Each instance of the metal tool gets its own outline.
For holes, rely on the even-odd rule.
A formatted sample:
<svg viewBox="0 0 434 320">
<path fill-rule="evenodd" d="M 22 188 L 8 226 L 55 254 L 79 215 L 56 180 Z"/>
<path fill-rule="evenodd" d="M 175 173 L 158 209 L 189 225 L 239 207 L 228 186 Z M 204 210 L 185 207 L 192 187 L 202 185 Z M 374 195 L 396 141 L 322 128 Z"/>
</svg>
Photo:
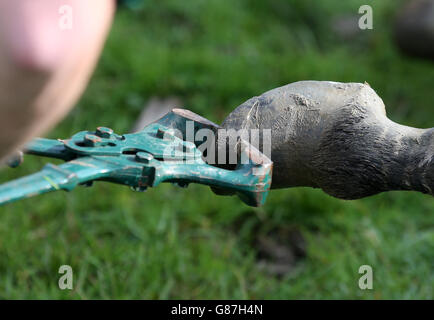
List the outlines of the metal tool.
<svg viewBox="0 0 434 320">
<path fill-rule="evenodd" d="M 99 127 L 94 131 L 81 131 L 67 140 L 35 139 L 25 148 L 24 153 L 61 159 L 68 162 L 58 166 L 48 163 L 40 172 L 0 185 L 0 205 L 10 202 L 57 190 L 72 190 L 78 185 L 90 185 L 95 181 L 104 181 L 127 185 L 137 191 L 144 191 L 148 187 L 154 187 L 163 182 L 171 182 L 183 187 L 192 182 L 208 185 L 224 192 L 235 193 L 249 206 L 259 206 L 264 203 L 271 185 L 272 171 L 272 161 L 245 141 L 239 138 L 239 152 L 248 159 L 247 163 L 238 163 L 233 170 L 224 169 L 207 163 L 199 145 L 186 139 L 187 127 L 193 128 L 194 133 L 201 129 L 208 129 L 215 133 L 220 127 L 204 118 L 187 110 L 181 109 L 174 109 L 160 119 L 146 127 L 140 132 L 122 135 L 115 134 L 111 128 Z M 20 156 L 10 163 L 15 167 L 20 161 Z"/>
</svg>

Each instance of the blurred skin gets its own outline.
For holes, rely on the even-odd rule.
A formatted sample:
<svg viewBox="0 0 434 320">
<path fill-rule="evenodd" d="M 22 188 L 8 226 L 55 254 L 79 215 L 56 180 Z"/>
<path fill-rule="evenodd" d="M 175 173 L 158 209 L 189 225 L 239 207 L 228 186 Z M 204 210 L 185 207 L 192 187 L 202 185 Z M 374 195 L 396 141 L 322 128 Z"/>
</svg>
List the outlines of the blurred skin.
<svg viewBox="0 0 434 320">
<path fill-rule="evenodd" d="M 108 0 L 0 0 L 0 159 L 4 160 L 6 156 L 20 147 L 31 138 L 44 133 L 65 116 L 81 95 L 97 62 L 112 21 L 115 5 L 114 1 Z M 62 29 L 58 23 L 65 13 L 58 10 L 64 5 L 69 5 L 72 9 L 72 29 Z"/>
</svg>

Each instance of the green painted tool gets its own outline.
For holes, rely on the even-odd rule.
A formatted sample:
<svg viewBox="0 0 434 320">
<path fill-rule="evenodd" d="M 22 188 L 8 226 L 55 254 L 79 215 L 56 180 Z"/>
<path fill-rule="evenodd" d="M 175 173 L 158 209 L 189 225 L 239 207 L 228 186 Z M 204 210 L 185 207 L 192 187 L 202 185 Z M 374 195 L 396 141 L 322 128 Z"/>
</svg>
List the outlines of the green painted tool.
<svg viewBox="0 0 434 320">
<path fill-rule="evenodd" d="M 187 140 L 189 128 L 193 130 L 193 135 L 203 128 L 216 134 L 220 127 L 213 123 L 187 110 L 181 109 L 174 109 L 165 116 L 136 133 L 121 135 L 116 134 L 109 128 L 99 127 L 94 131 L 82 131 L 66 140 L 36 139 L 27 146 L 24 153 L 62 159 L 68 162 L 58 166 L 47 164 L 40 172 L 0 185 L 0 205 L 21 199 L 60 189 L 70 191 L 78 185 L 91 185 L 93 181 L 104 181 L 127 185 L 137 191 L 144 191 L 148 187 L 154 187 L 163 182 L 171 182 L 183 187 L 193 182 L 208 185 L 225 193 L 236 193 L 247 205 L 258 206 L 264 204 L 271 185 L 272 171 L 272 161 L 244 140 L 239 139 L 239 159 L 248 159 L 240 162 L 231 170 L 208 164 L 200 144 Z M 10 165 L 15 167 L 20 161 L 19 157 Z"/>
</svg>

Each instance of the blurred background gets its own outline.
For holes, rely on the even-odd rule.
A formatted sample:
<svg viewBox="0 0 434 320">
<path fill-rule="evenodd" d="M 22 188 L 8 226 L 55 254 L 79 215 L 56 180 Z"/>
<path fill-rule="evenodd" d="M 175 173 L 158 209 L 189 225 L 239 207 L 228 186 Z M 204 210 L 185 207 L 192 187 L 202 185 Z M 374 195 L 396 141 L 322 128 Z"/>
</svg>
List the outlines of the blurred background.
<svg viewBox="0 0 434 320">
<path fill-rule="evenodd" d="M 434 201 L 432 197 L 415 193 L 393 192 L 357 201 L 344 201 L 331 198 L 321 191 L 303 188 L 272 191 L 264 208 L 249 208 L 235 197 L 217 197 L 206 186 L 190 185 L 188 190 L 165 184 L 144 193 L 134 193 L 126 187 L 96 182 L 92 188 L 78 188 L 71 193 L 57 192 L 18 202 L 0 208 L 0 298 L 145 299 L 191 298 L 218 299 L 408 299 L 434 299 Z M 425 128 L 434 126 L 434 63 L 430 56 L 431 44 L 421 58 L 402 53 L 396 44 L 396 18 L 405 1 L 327 0 L 249 0 L 229 1 L 215 0 L 165 1 L 138 0 L 118 9 L 113 27 L 97 69 L 80 103 L 47 137 L 66 138 L 79 131 L 102 125 L 111 127 L 118 133 L 129 132 L 149 100 L 169 99 L 219 124 L 231 110 L 249 98 L 279 86 L 301 80 L 326 80 L 346 82 L 368 82 L 384 100 L 390 118 L 405 125 Z M 0 182 L 39 170 L 47 160 L 26 156 L 24 164 L 16 169 L 0 169 Z M 74 273 L 74 289 L 62 291 L 58 289 L 58 267 L 64 264 L 72 265 Z M 373 6 L 374 30 L 358 29 L 359 7 L 365 4 Z M 371 265 L 374 272 L 374 289 L 362 291 L 358 286 L 360 265 Z"/>
</svg>

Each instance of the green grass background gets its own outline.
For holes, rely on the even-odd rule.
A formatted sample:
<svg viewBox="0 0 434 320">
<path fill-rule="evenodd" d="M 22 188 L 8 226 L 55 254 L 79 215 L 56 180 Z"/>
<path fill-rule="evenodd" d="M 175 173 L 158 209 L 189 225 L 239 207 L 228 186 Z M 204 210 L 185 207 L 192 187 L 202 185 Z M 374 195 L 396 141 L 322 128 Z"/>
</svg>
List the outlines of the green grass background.
<svg viewBox="0 0 434 320">
<path fill-rule="evenodd" d="M 321 191 L 301 188 L 271 192 L 267 204 L 259 209 L 248 208 L 236 198 L 215 196 L 206 186 L 192 185 L 187 189 L 179 189 L 171 185 L 163 185 L 143 193 L 135 193 L 123 186 L 97 183 L 91 188 L 78 188 L 71 193 L 58 192 L 0 207 L 0 298 L 25 299 L 69 298 L 76 299 L 258 298 L 275 299 L 383 299 L 410 298 L 433 299 L 434 281 L 434 202 L 432 197 L 414 193 L 394 192 L 352 202 L 331 198 Z M 342 14 L 357 15 L 359 7 L 367 1 L 315 0 L 241 0 L 237 1 L 205 0 L 183 1 L 175 0 L 155 1 L 147 0 L 137 9 L 119 11 L 98 67 L 79 105 L 47 136 L 68 137 L 78 131 L 105 125 L 122 134 L 130 129 L 145 102 L 152 96 L 179 96 L 187 108 L 219 123 L 230 111 L 245 100 L 275 87 L 300 80 L 329 80 L 347 82 L 368 82 L 385 101 L 390 119 L 418 127 L 433 127 L 434 66 L 432 62 L 403 57 L 394 47 L 391 34 L 394 15 L 401 2 L 394 0 L 369 1 L 374 10 L 374 30 L 364 32 L 350 41 L 339 40 L 330 29 L 331 19 Z M 307 256 L 298 262 L 294 270 L 282 278 L 273 277 L 257 267 L 257 248 L 251 244 L 255 236 L 284 227 L 298 228 L 307 242 Z M 4 181 L 38 170 L 46 160 L 28 157 L 19 169 L 1 169 L 0 180 Z M 58 287 L 58 267 L 63 264 L 72 265 L 74 272 L 74 290 L 61 291 Z M 365 264 L 372 265 L 374 272 L 374 290 L 361 291 L 358 287 L 358 267 Z"/>
</svg>

